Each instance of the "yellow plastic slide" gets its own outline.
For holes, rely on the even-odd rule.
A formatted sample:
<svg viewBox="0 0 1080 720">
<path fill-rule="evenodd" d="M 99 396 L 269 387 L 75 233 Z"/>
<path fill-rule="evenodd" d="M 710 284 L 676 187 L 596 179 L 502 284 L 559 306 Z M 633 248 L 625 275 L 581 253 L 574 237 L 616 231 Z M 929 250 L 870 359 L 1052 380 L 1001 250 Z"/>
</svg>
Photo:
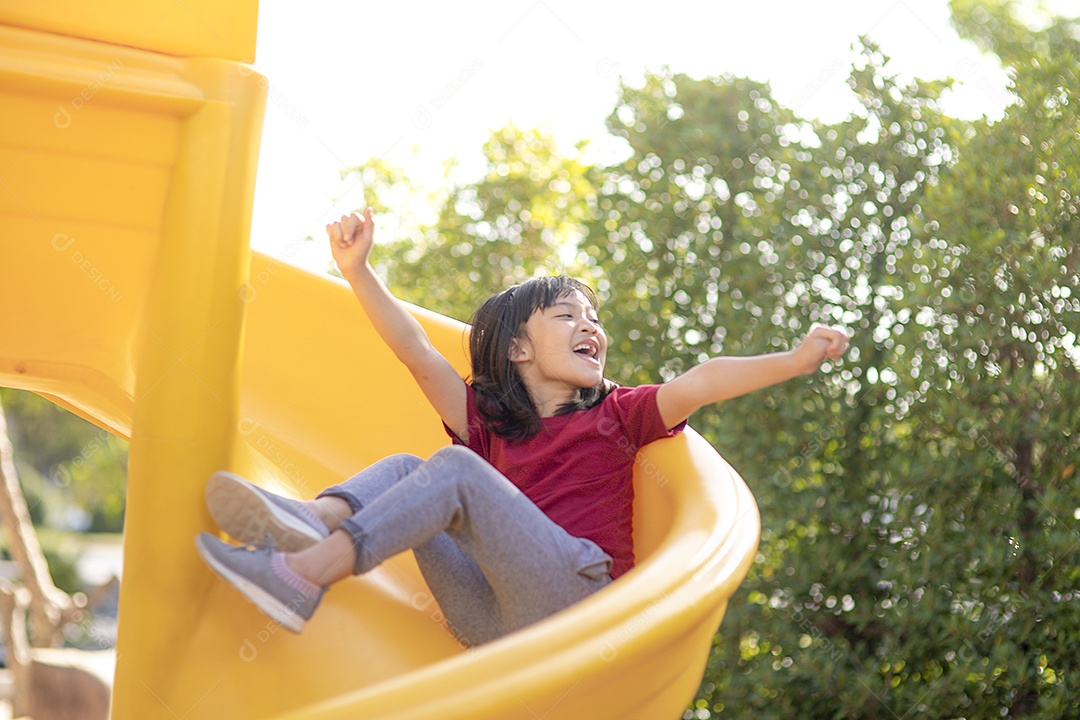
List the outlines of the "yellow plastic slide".
<svg viewBox="0 0 1080 720">
<path fill-rule="evenodd" d="M 382 345 L 344 283 L 308 274 L 249 250 L 250 217 L 266 82 L 253 71 L 255 0 L 113 0 L 100 2 L 0 0 L 0 385 L 37 392 L 131 442 L 113 717 L 122 720 L 288 718 L 472 718 L 678 718 L 698 686 L 717 624 L 754 555 L 760 527 L 755 503 L 742 481 L 708 444 L 692 432 L 641 450 L 636 464 L 638 567 L 591 598 L 533 627 L 471 651 L 458 645 L 407 552 L 369 574 L 335 585 L 303 635 L 282 630 L 206 569 L 193 550 L 196 532 L 213 529 L 203 501 L 203 482 L 215 469 L 230 468 L 280 492 L 306 498 L 390 452 L 429 453 L 447 442 L 439 423 L 408 376 Z M 465 372 L 463 327 L 417 308 L 435 343 Z"/>
</svg>

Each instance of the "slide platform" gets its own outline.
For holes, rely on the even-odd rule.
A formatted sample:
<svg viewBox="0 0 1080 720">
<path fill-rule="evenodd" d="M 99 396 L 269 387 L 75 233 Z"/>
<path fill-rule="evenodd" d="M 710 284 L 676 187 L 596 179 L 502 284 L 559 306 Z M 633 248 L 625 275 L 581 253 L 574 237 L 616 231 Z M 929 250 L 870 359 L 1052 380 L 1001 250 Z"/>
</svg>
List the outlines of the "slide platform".
<svg viewBox="0 0 1080 720">
<path fill-rule="evenodd" d="M 408 552 L 332 588 L 302 635 L 292 635 L 261 614 L 202 564 L 192 545 L 197 532 L 215 530 L 203 502 L 203 485 L 213 471 L 227 468 L 275 491 L 305 499 L 391 452 L 427 455 L 448 442 L 439 422 L 406 372 L 379 340 L 345 283 L 299 270 L 249 249 L 251 207 L 267 81 L 253 71 L 256 2 L 113 0 L 97 3 L 0 1 L 0 386 L 31 390 L 131 442 L 113 717 L 122 720 L 157 718 L 404 719 L 678 718 L 694 695 L 726 606 L 754 558 L 760 527 L 756 505 L 744 482 L 694 431 L 646 446 L 637 454 L 635 527 L 638 567 L 584 602 L 506 638 L 468 651 L 457 643 Z M 465 374 L 465 327 L 420 308 L 413 309 L 437 346 Z"/>
</svg>

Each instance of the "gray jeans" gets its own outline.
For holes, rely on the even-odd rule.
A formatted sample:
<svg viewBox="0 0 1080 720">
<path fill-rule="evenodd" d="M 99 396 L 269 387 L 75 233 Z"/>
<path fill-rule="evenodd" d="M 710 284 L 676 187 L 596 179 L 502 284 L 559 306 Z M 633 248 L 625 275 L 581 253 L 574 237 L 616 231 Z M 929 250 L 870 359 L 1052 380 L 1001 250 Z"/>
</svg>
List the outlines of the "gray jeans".
<svg viewBox="0 0 1080 720">
<path fill-rule="evenodd" d="M 353 538 L 356 552 L 355 574 L 367 572 L 389 557 L 412 548 L 422 574 L 456 637 L 467 646 L 479 645 L 547 617 L 584 598 L 609 583 L 612 558 L 591 541 L 569 535 L 491 465 L 466 447 L 452 446 L 438 450 L 428 461 L 408 454 L 394 455 L 378 462 L 343 483 L 319 494 L 344 499 L 355 513 L 340 525 Z"/>
</svg>

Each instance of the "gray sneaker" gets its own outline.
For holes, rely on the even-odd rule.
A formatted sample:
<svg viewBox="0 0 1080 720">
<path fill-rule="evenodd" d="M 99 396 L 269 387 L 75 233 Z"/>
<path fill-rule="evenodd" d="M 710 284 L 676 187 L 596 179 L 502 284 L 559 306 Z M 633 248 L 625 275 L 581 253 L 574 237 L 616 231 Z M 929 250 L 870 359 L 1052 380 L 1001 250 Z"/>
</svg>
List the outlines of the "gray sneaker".
<svg viewBox="0 0 1080 720">
<path fill-rule="evenodd" d="M 264 490 L 233 473 L 218 471 L 209 480 L 205 489 L 207 506 L 216 524 L 239 542 L 259 543 L 270 537 L 278 548 L 287 552 L 298 552 L 329 536 L 327 526 L 300 501 L 282 497 Z"/>
<path fill-rule="evenodd" d="M 273 545 L 258 547 L 229 545 L 206 533 L 201 533 L 195 538 L 198 552 L 209 567 L 241 592 L 244 596 L 275 621 L 287 629 L 299 633 L 317 608 L 325 589 L 320 587 L 314 596 L 287 582 L 275 571 L 274 562 L 283 563 L 283 554 L 275 552 Z"/>
</svg>

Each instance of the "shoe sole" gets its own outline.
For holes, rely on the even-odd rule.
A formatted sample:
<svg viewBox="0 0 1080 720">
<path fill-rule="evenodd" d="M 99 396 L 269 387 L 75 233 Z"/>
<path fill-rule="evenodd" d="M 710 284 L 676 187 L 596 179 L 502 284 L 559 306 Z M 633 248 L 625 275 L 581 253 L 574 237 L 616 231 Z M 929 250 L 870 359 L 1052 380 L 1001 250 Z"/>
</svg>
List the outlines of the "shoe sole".
<svg viewBox="0 0 1080 720">
<path fill-rule="evenodd" d="M 255 543 L 264 542 L 268 534 L 279 549 L 288 552 L 297 552 L 315 544 L 324 538 L 311 527 L 274 505 L 261 495 L 257 487 L 237 475 L 219 470 L 209 479 L 205 491 L 207 506 L 216 524 L 233 538 L 244 543 Z"/>
<path fill-rule="evenodd" d="M 213 553 L 204 545 L 201 537 L 196 537 L 196 543 L 199 554 L 211 569 L 239 591 L 248 600 L 264 613 L 283 627 L 299 635 L 307 621 L 295 612 L 289 605 L 283 603 L 262 588 L 219 561 Z"/>
</svg>

